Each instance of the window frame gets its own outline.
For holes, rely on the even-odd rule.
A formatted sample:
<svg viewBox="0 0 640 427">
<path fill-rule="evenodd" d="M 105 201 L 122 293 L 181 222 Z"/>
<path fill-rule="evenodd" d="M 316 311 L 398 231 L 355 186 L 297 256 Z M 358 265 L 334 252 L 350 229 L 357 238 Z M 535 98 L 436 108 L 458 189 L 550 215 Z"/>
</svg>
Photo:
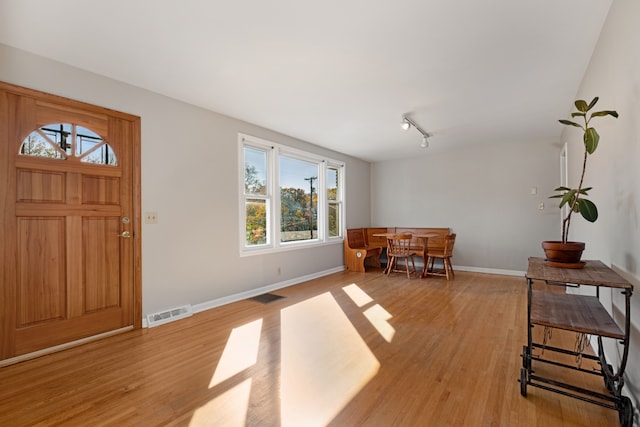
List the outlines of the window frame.
<svg viewBox="0 0 640 427">
<path fill-rule="evenodd" d="M 344 170 L 344 163 L 340 162 L 327 161 L 325 171 L 335 168 L 338 175 L 338 184 L 336 193 L 336 200 L 330 200 L 328 197 L 328 191 L 327 176 L 325 176 L 325 197 L 327 198 L 326 209 L 327 211 L 325 216 L 326 222 L 327 238 L 343 238 L 344 222 L 345 217 L 344 214 Z M 329 213 L 331 204 L 337 206 L 338 211 L 337 220 L 337 236 L 329 236 L 330 231 L 329 222 Z"/>
<path fill-rule="evenodd" d="M 241 256 L 245 256 L 293 250 L 305 247 L 312 247 L 343 242 L 343 226 L 345 218 L 345 163 L 340 161 L 306 151 L 245 134 L 238 133 L 238 152 L 239 214 L 239 247 Z M 280 161 L 281 156 L 317 164 L 318 168 L 318 178 L 314 187 L 317 198 L 317 238 L 309 239 L 285 242 L 281 241 Z M 266 152 L 266 195 L 249 194 L 245 193 L 245 159 L 244 152 L 245 146 Z M 246 224 L 247 200 L 257 198 L 266 200 L 266 244 L 247 245 Z M 327 168 L 336 168 L 338 176 L 337 200 L 330 203 L 338 206 L 338 236 L 329 236 L 329 207 L 327 177 Z"/>
</svg>

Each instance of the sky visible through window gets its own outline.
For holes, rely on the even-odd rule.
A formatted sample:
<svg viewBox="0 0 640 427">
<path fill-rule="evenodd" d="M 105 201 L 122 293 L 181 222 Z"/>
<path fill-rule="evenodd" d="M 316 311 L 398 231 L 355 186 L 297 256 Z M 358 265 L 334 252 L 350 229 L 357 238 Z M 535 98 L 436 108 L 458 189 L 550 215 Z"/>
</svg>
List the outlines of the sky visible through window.
<svg viewBox="0 0 640 427">
<path fill-rule="evenodd" d="M 310 182 L 308 179 L 312 178 L 312 182 L 314 189 L 317 187 L 318 169 L 317 164 L 296 159 L 285 156 L 280 156 L 280 178 L 279 183 L 282 188 L 296 188 L 305 189 L 305 193 L 310 187 Z"/>
<path fill-rule="evenodd" d="M 309 189 L 309 182 L 305 178 L 318 177 L 318 169 L 316 164 L 284 156 L 280 156 L 280 178 L 279 183 L 282 188 L 297 188 L 304 189 L 307 193 Z M 266 182 L 266 159 L 265 152 L 261 150 L 249 148 L 245 150 L 245 163 L 255 167 L 258 179 L 263 182 Z M 334 175 L 333 179 L 328 179 L 328 188 L 336 188 L 336 180 Z M 314 182 L 314 189 L 318 187 Z"/>
</svg>

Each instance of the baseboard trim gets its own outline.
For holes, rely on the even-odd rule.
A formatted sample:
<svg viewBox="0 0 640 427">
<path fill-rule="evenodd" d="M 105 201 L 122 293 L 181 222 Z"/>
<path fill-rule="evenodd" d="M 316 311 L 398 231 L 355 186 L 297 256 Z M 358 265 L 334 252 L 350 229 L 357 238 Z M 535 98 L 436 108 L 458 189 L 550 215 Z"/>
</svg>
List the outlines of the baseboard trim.
<svg viewBox="0 0 640 427">
<path fill-rule="evenodd" d="M 247 291 L 212 300 L 198 304 L 193 305 L 193 312 L 197 313 L 224 305 L 253 297 L 259 295 L 270 292 L 290 286 L 310 280 L 339 272 L 344 271 L 344 266 L 334 268 L 322 271 L 303 276 L 298 277 Z"/>
<path fill-rule="evenodd" d="M 517 276 L 524 277 L 526 273 L 525 271 L 513 270 L 509 270 L 490 268 L 467 266 L 453 265 L 454 271 L 463 271 L 480 273 L 513 276 Z M 422 258 L 417 258 L 415 262 L 416 266 L 423 267 Z"/>
<path fill-rule="evenodd" d="M 306 281 L 321 277 L 342 271 L 344 271 L 344 266 L 334 268 L 322 271 L 276 283 L 266 286 L 230 295 L 217 299 L 206 301 L 202 303 L 192 305 L 192 311 L 194 314 L 235 302 L 250 298 L 259 295 L 290 286 Z M 149 327 L 145 315 L 142 322 L 142 327 L 147 328 Z"/>
<path fill-rule="evenodd" d="M 503 275 L 512 276 L 516 276 L 525 277 L 525 271 L 511 270 L 507 270 L 490 268 L 476 267 L 465 266 L 461 266 L 453 265 L 454 271 L 463 271 L 481 273 Z"/>
</svg>

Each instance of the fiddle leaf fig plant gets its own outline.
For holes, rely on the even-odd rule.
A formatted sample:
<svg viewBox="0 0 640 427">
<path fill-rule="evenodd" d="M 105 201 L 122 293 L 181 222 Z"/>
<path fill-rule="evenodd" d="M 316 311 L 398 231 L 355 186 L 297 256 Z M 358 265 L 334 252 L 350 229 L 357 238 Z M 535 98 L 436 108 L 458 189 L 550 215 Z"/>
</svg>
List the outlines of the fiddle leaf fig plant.
<svg viewBox="0 0 640 427">
<path fill-rule="evenodd" d="M 585 173 L 588 156 L 593 154 L 597 148 L 600 138 L 598 133 L 595 128 L 591 125 L 591 120 L 596 117 L 611 116 L 618 119 L 618 111 L 610 110 L 590 112 L 597 103 L 599 98 L 597 96 L 589 103 L 583 100 L 576 100 L 575 105 L 576 111 L 571 114 L 572 119 L 578 118 L 578 122 L 569 120 L 558 120 L 561 124 L 580 128 L 583 132 L 584 153 L 581 173 L 578 187 L 574 189 L 562 186 L 553 190 L 560 193 L 549 198 L 561 198 L 559 207 L 568 206 L 568 214 L 563 218 L 562 225 L 562 243 L 567 243 L 570 223 L 572 214 L 579 212 L 583 218 L 590 222 L 595 222 L 598 217 L 598 211 L 596 205 L 585 197 L 593 187 L 583 187 Z"/>
</svg>

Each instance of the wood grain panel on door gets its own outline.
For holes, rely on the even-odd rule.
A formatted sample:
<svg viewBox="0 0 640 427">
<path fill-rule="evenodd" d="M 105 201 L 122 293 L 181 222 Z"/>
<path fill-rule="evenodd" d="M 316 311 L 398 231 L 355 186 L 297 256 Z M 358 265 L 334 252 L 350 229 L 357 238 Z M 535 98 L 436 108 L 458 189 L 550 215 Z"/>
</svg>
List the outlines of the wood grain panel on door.
<svg viewBox="0 0 640 427">
<path fill-rule="evenodd" d="M 64 265 L 59 263 L 60 259 L 65 259 L 65 235 L 64 218 L 56 217 L 28 218 L 19 218 L 17 222 L 18 228 L 18 328 L 25 327 L 41 322 L 60 320 L 66 317 L 66 278 Z"/>
<path fill-rule="evenodd" d="M 120 288 L 110 285 L 120 280 L 120 261 L 104 254 L 119 254 L 119 247 L 122 239 L 118 236 L 120 228 L 120 218 L 116 217 L 111 218 L 93 217 L 83 218 L 83 254 L 84 258 L 83 267 L 84 273 L 85 313 L 119 306 L 121 301 Z"/>
</svg>

